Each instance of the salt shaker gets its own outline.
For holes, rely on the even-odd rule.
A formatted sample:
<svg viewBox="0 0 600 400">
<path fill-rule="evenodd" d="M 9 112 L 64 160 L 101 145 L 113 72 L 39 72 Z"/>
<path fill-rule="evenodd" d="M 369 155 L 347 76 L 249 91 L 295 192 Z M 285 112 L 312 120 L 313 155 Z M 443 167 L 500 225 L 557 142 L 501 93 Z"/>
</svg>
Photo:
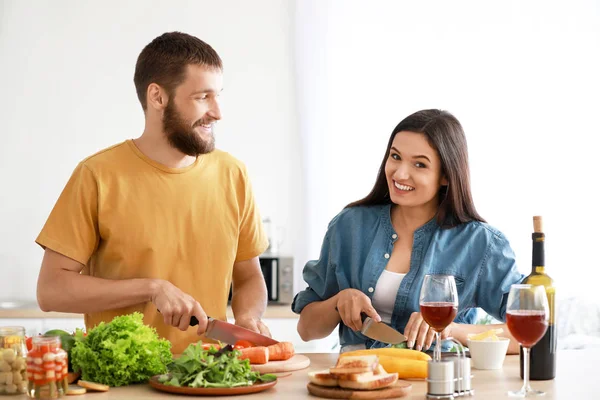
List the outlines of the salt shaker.
<svg viewBox="0 0 600 400">
<path fill-rule="evenodd" d="M 427 396 L 428 399 L 454 399 L 455 385 L 454 362 L 451 360 L 443 360 L 441 361 L 428 361 Z"/>
</svg>

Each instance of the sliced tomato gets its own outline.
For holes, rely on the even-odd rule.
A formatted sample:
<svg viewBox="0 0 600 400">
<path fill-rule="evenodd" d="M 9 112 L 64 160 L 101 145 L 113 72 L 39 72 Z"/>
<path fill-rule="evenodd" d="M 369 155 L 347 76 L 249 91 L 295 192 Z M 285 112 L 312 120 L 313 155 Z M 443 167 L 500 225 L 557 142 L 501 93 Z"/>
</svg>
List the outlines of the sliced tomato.
<svg viewBox="0 0 600 400">
<path fill-rule="evenodd" d="M 28 351 L 32 351 L 33 347 L 32 342 L 33 337 L 26 337 L 26 346 Z"/>
<path fill-rule="evenodd" d="M 216 350 L 220 350 L 220 346 L 218 344 L 210 343 L 203 343 L 202 346 L 203 350 L 208 350 L 212 347 L 214 347 Z"/>
<path fill-rule="evenodd" d="M 241 349 L 245 348 L 254 347 L 254 344 L 249 341 L 245 340 L 240 340 L 236 342 L 234 346 L 234 349 Z"/>
</svg>

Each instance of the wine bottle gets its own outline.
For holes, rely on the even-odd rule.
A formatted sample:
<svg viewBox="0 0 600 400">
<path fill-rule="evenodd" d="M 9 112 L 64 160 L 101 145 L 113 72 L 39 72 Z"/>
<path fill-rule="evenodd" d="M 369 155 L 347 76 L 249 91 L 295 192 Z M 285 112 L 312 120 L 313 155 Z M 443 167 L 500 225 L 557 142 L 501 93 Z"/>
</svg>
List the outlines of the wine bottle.
<svg viewBox="0 0 600 400">
<path fill-rule="evenodd" d="M 533 216 L 534 227 L 534 231 L 532 235 L 532 269 L 531 274 L 524 279 L 523 283 L 535 285 L 541 285 L 545 287 L 548 300 L 549 311 L 548 328 L 542 339 L 530 349 L 530 380 L 549 380 L 554 379 L 556 371 L 556 350 L 557 346 L 555 304 L 555 288 L 553 280 L 545 271 L 545 257 L 544 248 L 545 236 L 543 232 L 542 217 L 538 216 Z M 520 369 L 521 377 L 523 377 L 523 353 L 521 347 L 520 358 Z"/>
</svg>

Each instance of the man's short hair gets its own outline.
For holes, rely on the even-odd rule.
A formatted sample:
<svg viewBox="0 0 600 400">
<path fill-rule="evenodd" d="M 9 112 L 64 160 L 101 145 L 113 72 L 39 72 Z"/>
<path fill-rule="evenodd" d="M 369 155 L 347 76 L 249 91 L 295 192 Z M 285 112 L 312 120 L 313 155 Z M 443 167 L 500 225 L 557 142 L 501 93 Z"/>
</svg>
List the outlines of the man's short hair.
<svg viewBox="0 0 600 400">
<path fill-rule="evenodd" d="M 134 77 L 134 82 L 139 100 L 145 112 L 147 107 L 146 100 L 147 88 L 151 83 L 155 83 L 162 87 L 171 95 L 177 86 L 184 81 L 187 64 L 201 65 L 218 70 L 222 70 L 222 60 L 214 49 L 203 41 L 189 34 L 178 32 L 169 32 L 157 37 L 142 50 L 137 60 Z"/>
</svg>

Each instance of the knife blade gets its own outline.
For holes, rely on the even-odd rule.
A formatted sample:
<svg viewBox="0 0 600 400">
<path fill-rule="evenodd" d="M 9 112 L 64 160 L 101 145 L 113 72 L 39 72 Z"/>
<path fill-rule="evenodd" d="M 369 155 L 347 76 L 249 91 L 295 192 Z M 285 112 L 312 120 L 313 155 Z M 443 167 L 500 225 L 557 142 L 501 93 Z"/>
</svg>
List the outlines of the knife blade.
<svg viewBox="0 0 600 400">
<path fill-rule="evenodd" d="M 407 339 L 404 335 L 393 328 L 382 322 L 375 322 L 371 317 L 366 317 L 364 321 L 360 332 L 364 335 L 372 339 L 385 343 L 394 344 L 398 344 L 407 341 Z"/>
<path fill-rule="evenodd" d="M 258 346 L 267 346 L 279 343 L 278 341 L 245 328 L 212 318 L 213 317 L 208 317 L 208 324 L 204 336 L 216 340 L 233 345 L 240 340 L 246 340 Z M 198 319 L 193 315 L 190 320 L 190 326 L 195 326 L 199 324 Z"/>
<path fill-rule="evenodd" d="M 267 346 L 279 343 L 278 341 L 245 328 L 209 317 L 208 318 L 208 324 L 204 335 L 209 338 L 233 345 L 240 340 L 246 340 L 258 346 Z M 198 325 L 198 321 L 196 317 L 192 315 L 190 322 L 190 326 Z"/>
</svg>

